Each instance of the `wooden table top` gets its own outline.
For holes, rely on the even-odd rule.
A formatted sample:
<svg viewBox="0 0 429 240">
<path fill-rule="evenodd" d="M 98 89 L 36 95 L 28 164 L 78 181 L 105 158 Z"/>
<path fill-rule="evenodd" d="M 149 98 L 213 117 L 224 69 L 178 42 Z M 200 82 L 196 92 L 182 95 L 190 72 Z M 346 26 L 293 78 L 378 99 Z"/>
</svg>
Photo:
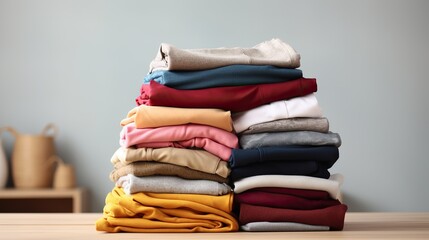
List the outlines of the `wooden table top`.
<svg viewBox="0 0 429 240">
<path fill-rule="evenodd" d="M 62 213 L 36 214 L 28 213 L 18 214 L 0 213 L 0 239 L 4 240 L 9 239 L 17 240 L 22 239 L 123 239 L 200 239 L 204 240 L 213 239 L 262 239 L 266 240 L 275 239 L 429 239 L 429 213 L 355 213 L 351 212 L 346 214 L 346 221 L 344 231 L 308 232 L 262 232 L 254 233 L 246 232 L 224 233 L 149 233 L 112 233 L 96 232 L 94 222 L 103 215 L 96 213 Z"/>
</svg>

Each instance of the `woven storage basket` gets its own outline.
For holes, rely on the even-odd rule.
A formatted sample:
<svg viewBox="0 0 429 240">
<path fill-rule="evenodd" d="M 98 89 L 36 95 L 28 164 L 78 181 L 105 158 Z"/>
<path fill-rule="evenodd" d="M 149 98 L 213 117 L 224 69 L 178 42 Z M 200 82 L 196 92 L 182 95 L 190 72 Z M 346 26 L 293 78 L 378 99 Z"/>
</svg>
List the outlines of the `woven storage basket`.
<svg viewBox="0 0 429 240">
<path fill-rule="evenodd" d="M 16 188 L 47 188 L 52 187 L 54 167 L 56 163 L 49 158 L 55 154 L 54 137 L 57 133 L 57 129 L 55 125 L 49 124 L 43 129 L 41 134 L 37 135 L 21 134 L 12 127 L 6 127 L 5 129 L 11 132 L 16 138 L 12 155 L 12 175 L 14 184 Z M 52 135 L 48 135 L 49 130 L 52 130 Z"/>
</svg>

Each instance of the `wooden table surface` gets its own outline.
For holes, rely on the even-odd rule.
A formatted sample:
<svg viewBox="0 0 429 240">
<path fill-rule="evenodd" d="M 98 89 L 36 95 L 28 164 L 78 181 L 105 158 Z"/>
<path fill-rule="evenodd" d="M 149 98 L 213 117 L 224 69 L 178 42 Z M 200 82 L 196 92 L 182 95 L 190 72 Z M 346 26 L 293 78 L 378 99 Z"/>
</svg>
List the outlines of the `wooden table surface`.
<svg viewBox="0 0 429 240">
<path fill-rule="evenodd" d="M 178 234 L 172 233 L 113 233 L 96 232 L 94 222 L 102 215 L 98 213 L 65 213 L 33 214 L 29 213 L 17 214 L 12 214 L 0 213 L 0 239 L 4 240 L 9 239 L 17 240 L 22 239 L 123 239 L 199 239 L 203 240 L 214 239 L 262 239 L 266 240 L 275 239 L 429 239 L 429 213 L 351 213 L 346 213 L 346 221 L 344 230 L 336 232 L 331 231 L 321 232 L 266 232 L 252 233 L 246 232 L 224 233 L 182 233 Z"/>
</svg>

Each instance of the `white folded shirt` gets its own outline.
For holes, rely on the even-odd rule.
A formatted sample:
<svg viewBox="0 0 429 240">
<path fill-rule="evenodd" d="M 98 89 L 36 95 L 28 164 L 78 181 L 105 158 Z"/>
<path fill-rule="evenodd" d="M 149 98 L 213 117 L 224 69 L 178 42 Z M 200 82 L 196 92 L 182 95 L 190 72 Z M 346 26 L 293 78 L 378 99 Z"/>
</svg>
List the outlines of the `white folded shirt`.
<svg viewBox="0 0 429 240">
<path fill-rule="evenodd" d="M 245 111 L 233 114 L 232 116 L 234 129 L 238 133 L 248 129 L 250 126 L 261 123 L 282 119 L 302 117 L 310 117 L 317 118 L 322 117 L 322 111 L 319 105 L 314 93 L 305 96 L 293 98 L 286 100 L 277 101 L 269 104 L 264 105 Z"/>
</svg>

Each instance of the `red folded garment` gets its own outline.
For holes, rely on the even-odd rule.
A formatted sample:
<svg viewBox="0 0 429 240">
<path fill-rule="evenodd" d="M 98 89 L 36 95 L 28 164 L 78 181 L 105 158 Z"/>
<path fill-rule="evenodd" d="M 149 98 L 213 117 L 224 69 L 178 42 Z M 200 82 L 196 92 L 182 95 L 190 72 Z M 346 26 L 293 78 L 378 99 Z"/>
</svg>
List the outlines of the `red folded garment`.
<svg viewBox="0 0 429 240">
<path fill-rule="evenodd" d="M 287 99 L 306 95 L 317 91 L 317 86 L 316 79 L 312 78 L 301 78 L 294 80 L 280 83 L 249 85 L 241 86 L 223 87 L 209 88 L 193 90 L 180 90 L 168 87 L 152 80 L 149 84 L 143 84 L 141 88 L 141 95 L 135 99 L 138 105 L 164 106 L 190 108 L 217 108 L 236 112 L 248 110 L 264 104 Z"/>
<path fill-rule="evenodd" d="M 343 230 L 345 214 L 347 210 L 347 206 L 343 204 L 315 210 L 293 210 L 287 209 L 258 206 L 246 204 L 240 204 L 239 222 L 242 225 L 252 222 L 259 222 L 263 221 L 270 222 L 293 222 L 314 225 L 325 226 L 329 226 L 331 230 Z"/>
<path fill-rule="evenodd" d="M 248 190 L 247 191 L 247 192 L 254 191 L 260 191 L 270 193 L 275 193 L 286 194 L 302 198 L 309 199 L 321 200 L 326 199 L 332 199 L 329 194 L 328 192 L 320 190 L 300 189 L 289 188 L 275 187 L 261 187 L 259 188 L 255 188 Z"/>
<path fill-rule="evenodd" d="M 319 209 L 342 204 L 337 200 L 331 199 L 315 200 L 311 200 L 290 195 L 286 194 L 274 193 L 265 192 L 261 191 L 247 191 L 242 193 L 234 195 L 234 200 L 240 203 L 244 203 L 253 205 L 271 207 L 288 209 L 303 210 L 308 210 Z"/>
</svg>

